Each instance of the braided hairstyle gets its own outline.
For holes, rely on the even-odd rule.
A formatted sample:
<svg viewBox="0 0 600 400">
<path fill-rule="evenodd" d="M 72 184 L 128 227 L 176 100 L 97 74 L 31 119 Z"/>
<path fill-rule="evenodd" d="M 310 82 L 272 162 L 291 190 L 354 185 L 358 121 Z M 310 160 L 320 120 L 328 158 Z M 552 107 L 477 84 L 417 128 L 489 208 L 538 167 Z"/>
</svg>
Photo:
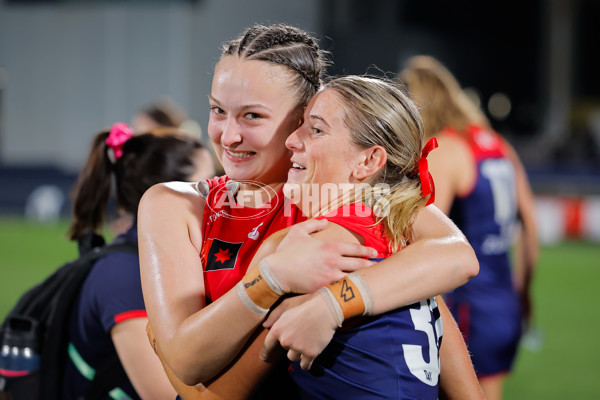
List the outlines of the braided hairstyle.
<svg viewBox="0 0 600 400">
<path fill-rule="evenodd" d="M 295 89 L 298 106 L 305 107 L 320 87 L 325 70 L 329 63 L 327 59 L 327 52 L 320 49 L 315 39 L 306 32 L 298 28 L 282 24 L 268 25 L 255 25 L 247 29 L 237 38 L 224 44 L 221 57 L 228 56 L 264 61 L 285 67 L 293 76 L 292 85 Z"/>
<path fill-rule="evenodd" d="M 93 139 L 89 155 L 71 193 L 73 201 L 73 217 L 68 236 L 73 240 L 77 240 L 89 233 L 99 231 L 104 222 L 113 182 L 116 201 L 119 208 L 133 215 L 137 214 L 138 206 L 144 192 L 155 184 L 168 181 L 188 181 L 196 169 L 194 162 L 198 150 L 202 148 L 202 144 L 197 140 L 174 130 L 171 135 L 161 132 L 161 136 L 148 133 L 134 136 L 124 143 L 122 156 L 113 162 L 109 156 L 110 150 L 106 144 L 106 139 L 111 131 L 106 130 L 98 133 Z"/>
</svg>

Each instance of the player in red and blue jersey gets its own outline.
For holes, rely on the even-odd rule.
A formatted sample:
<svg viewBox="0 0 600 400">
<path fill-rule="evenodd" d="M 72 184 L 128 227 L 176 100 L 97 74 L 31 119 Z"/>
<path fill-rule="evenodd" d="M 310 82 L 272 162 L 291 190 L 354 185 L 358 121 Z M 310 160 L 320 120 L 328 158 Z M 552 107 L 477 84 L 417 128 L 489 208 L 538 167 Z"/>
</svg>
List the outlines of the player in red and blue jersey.
<svg viewBox="0 0 600 400">
<path fill-rule="evenodd" d="M 163 354 L 165 362 L 184 384 L 210 383 L 210 390 L 245 347 L 262 318 L 249 312 L 234 289 L 217 296 L 223 289 L 216 287 L 227 280 L 228 273 L 243 275 L 229 269 L 232 257 L 242 251 L 250 251 L 255 236 L 269 228 L 261 219 L 241 224 L 243 230 L 217 210 L 210 217 L 219 223 L 232 222 L 217 235 L 207 234 L 204 230 L 206 201 L 194 186 L 183 184 L 166 184 L 152 188 L 143 198 L 139 214 L 142 281 L 148 314 L 159 353 Z M 293 26 L 252 26 L 243 35 L 227 44 L 215 71 L 210 98 L 211 111 L 208 132 L 228 176 L 243 184 L 234 201 L 257 192 L 259 200 L 248 207 L 259 207 L 270 202 L 274 195 L 260 196 L 260 190 L 267 186 L 278 194 L 292 165 L 284 141 L 298 126 L 305 104 L 319 88 L 320 72 L 312 68 L 322 66 L 315 40 Z M 443 287 L 452 288 L 463 283 L 478 270 L 472 251 L 452 224 L 432 207 L 419 211 L 411 244 L 403 251 L 384 260 L 371 270 L 386 276 L 381 292 L 394 294 L 387 300 L 400 303 L 387 310 L 443 292 Z M 303 284 L 304 291 L 313 291 L 366 263 L 347 260 L 344 255 L 369 255 L 364 249 L 348 251 L 346 244 L 311 241 L 305 229 L 299 233 L 293 227 L 289 232 L 300 244 L 289 245 L 288 235 L 283 241 L 286 251 L 272 253 L 288 259 L 274 263 L 272 268 L 292 274 Z M 238 258 L 234 268 L 252 269 L 252 261 Z M 274 242 L 267 243 L 269 254 L 278 247 Z M 298 282 L 291 278 L 282 280 L 282 286 Z M 438 279 L 422 284 L 434 272 Z M 255 256 L 259 262 L 265 255 L 259 255 L 260 248 Z M 244 378 L 257 369 L 245 370 Z M 408 271 L 404 279 L 399 271 Z M 306 221 L 315 229 L 314 221 Z M 388 273 L 393 266 L 396 273 Z"/>
<path fill-rule="evenodd" d="M 354 327 L 340 331 L 329 348 L 319 360 L 329 360 L 323 363 L 316 362 L 314 369 L 321 372 L 320 379 L 316 379 L 313 370 L 309 373 L 296 366 L 292 375 L 302 396 L 309 398 L 325 398 L 332 387 L 336 387 L 332 394 L 337 397 L 378 396 L 386 398 L 437 398 L 440 379 L 439 347 L 441 340 L 441 317 L 433 298 L 390 312 L 396 294 L 388 287 L 374 295 L 375 313 L 383 315 L 366 319 L 356 319 L 350 322 Z M 205 276 L 216 274 L 214 278 L 206 281 L 206 285 L 222 286 L 227 284 L 227 273 L 234 274 L 231 268 L 244 268 L 244 259 L 237 256 L 245 246 L 256 246 L 253 239 L 256 226 L 269 227 L 264 222 L 240 223 L 240 229 L 234 229 L 236 220 L 229 217 L 246 218 L 261 212 L 265 209 L 241 209 L 235 198 L 236 188 L 228 189 L 224 181 L 213 181 L 199 189 L 205 194 L 204 221 L 211 221 L 202 247 L 206 265 Z M 374 257 L 387 258 L 393 249 L 403 247 L 404 239 L 396 235 L 394 245 L 388 240 L 382 224 L 374 226 L 375 220 L 370 210 L 363 216 L 356 212 L 357 204 L 341 209 L 340 224 L 327 224 L 328 235 L 350 243 L 359 242 L 353 231 L 361 237 L 364 244 L 378 250 Z M 430 183 L 423 170 L 423 178 L 414 177 L 405 180 L 397 193 L 403 193 L 404 203 L 395 205 L 397 221 L 407 223 L 398 225 L 403 233 L 412 232 L 412 213 L 425 204 L 418 181 Z M 217 378 L 218 389 L 211 383 L 208 390 L 222 397 L 245 398 L 240 389 L 248 383 L 248 375 L 263 367 L 260 363 L 251 371 L 237 371 L 238 375 L 223 389 L 222 381 L 224 376 L 231 375 L 229 371 Z M 229 308 L 224 301 L 237 299 L 236 291 L 230 291 L 212 302 L 206 309 L 211 313 L 219 313 L 225 324 L 228 319 L 222 311 Z M 373 270 L 373 276 L 385 277 L 388 284 L 396 286 L 388 274 L 382 275 L 380 267 L 364 270 L 367 278 Z M 235 366 L 251 357 L 256 339 Z M 297 175 L 308 169 L 309 159 L 301 160 L 295 162 L 308 167 L 298 167 Z M 241 331 L 245 318 L 244 313 L 239 313 L 236 326 Z M 298 266 L 302 275 L 307 275 L 310 265 Z M 342 354 L 335 354 L 340 343 L 346 343 Z M 319 173 L 318 179 L 344 180 L 339 176 L 322 178 Z M 412 147 L 420 148 L 420 141 L 411 141 Z M 344 130 L 336 126 L 337 135 L 345 135 Z M 232 267 L 228 263 L 230 258 L 238 261 Z M 325 322 L 332 317 L 326 316 L 316 320 Z M 382 82 L 383 86 L 396 93 L 392 85 L 388 86 Z M 461 388 L 464 393 L 469 391 L 468 384 Z M 417 166 L 417 157 L 408 161 Z M 327 214 L 334 222 L 338 221 L 334 215 Z M 369 379 L 371 370 L 377 378 Z M 347 172 L 347 166 L 342 166 L 339 170 Z M 217 293 L 208 286 L 206 292 Z M 327 143 L 331 146 L 342 138 Z M 290 139 L 303 136 L 291 134 Z M 274 204 L 267 204 L 267 209 L 272 209 Z M 266 257 L 269 263 L 277 259 Z M 264 257 L 264 251 L 255 257 Z M 303 133 L 310 128 L 303 126 Z M 288 181 L 288 185 L 300 182 Z M 230 390 L 238 390 L 234 395 Z M 235 281 L 230 281 L 232 287 Z M 320 310 L 329 313 L 327 309 Z"/>
<path fill-rule="evenodd" d="M 513 163 L 508 157 L 505 143 L 497 134 L 476 125 L 468 125 L 464 139 L 470 148 L 477 170 L 477 177 L 471 191 L 454 199 L 449 215 L 461 228 L 473 247 L 480 263 L 480 273 L 467 284 L 447 294 L 446 300 L 468 344 L 477 373 L 482 376 L 507 372 L 511 369 L 521 334 L 522 315 L 518 295 L 514 287 L 509 256 L 517 221 L 516 175 Z M 459 135 L 453 131 L 443 131 L 442 135 Z"/>
<path fill-rule="evenodd" d="M 511 369 L 521 334 L 521 324 L 529 318 L 529 284 L 537 258 L 538 248 L 533 207 L 533 196 L 524 170 L 515 152 L 504 139 L 492 129 L 484 115 L 462 92 L 458 83 L 448 70 L 435 59 L 425 56 L 417 56 L 410 60 L 401 75 L 414 99 L 421 103 L 426 136 L 438 138 L 440 148 L 430 159 L 432 174 L 438 184 L 435 204 L 452 218 L 466 236 L 475 251 L 480 264 L 480 273 L 468 283 L 447 294 L 446 298 L 464 336 L 472 356 L 475 369 L 487 398 L 492 400 L 501 399 L 503 378 Z M 511 268 L 510 250 L 518 242 L 515 268 Z"/>
<path fill-rule="evenodd" d="M 175 398 L 175 392 L 168 380 L 160 363 L 147 342 L 145 329 L 147 318 L 141 285 L 138 254 L 114 251 L 97 261 L 86 278 L 71 311 L 68 333 L 68 352 L 63 382 L 63 399 L 80 399 L 86 394 L 97 371 L 109 367 L 119 371 L 119 366 L 110 363 L 117 356 L 126 373 L 121 386 L 108 389 L 105 398 L 132 399 L 158 397 Z M 111 181 L 115 182 L 116 203 L 122 213 L 130 218 L 130 227 L 114 240 L 138 244 L 138 234 L 135 217 L 141 196 L 151 185 L 175 179 L 191 180 L 198 171 L 194 166 L 202 143 L 175 130 L 161 132 L 161 136 L 150 134 L 133 135 L 133 131 L 123 123 L 117 123 L 109 130 L 98 133 L 92 143 L 90 154 L 74 188 L 73 197 L 73 219 L 69 235 L 82 243 L 103 226 L 111 190 Z"/>
<path fill-rule="evenodd" d="M 316 359 L 310 370 L 302 369 L 299 362 L 294 362 L 290 370 L 291 377 L 297 384 L 302 397 L 306 399 L 438 399 L 440 363 L 439 351 L 443 333 L 442 320 L 434 297 L 376 316 L 362 317 L 347 321 L 334 335 L 331 342 Z M 370 260 L 377 262 L 390 256 L 390 245 L 381 224 L 376 225 L 376 217 L 355 211 L 359 205 L 355 204 L 324 216 L 330 223 L 336 224 L 361 237 L 363 242 L 379 251 L 377 257 Z"/>
</svg>

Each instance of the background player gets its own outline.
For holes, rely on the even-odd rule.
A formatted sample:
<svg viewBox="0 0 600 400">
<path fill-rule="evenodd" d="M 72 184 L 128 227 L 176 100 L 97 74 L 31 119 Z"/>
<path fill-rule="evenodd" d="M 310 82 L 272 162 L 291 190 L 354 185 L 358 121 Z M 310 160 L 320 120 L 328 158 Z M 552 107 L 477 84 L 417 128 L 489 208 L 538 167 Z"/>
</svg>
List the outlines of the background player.
<svg viewBox="0 0 600 400">
<path fill-rule="evenodd" d="M 480 274 L 467 284 L 448 294 L 447 301 L 467 342 L 477 374 L 487 399 L 496 400 L 502 398 L 502 381 L 512 365 L 520 338 L 523 313 L 526 320 L 529 316 L 529 285 L 538 255 L 538 250 L 533 197 L 524 169 L 515 152 L 491 127 L 485 116 L 462 91 L 456 79 L 439 61 L 427 56 L 418 56 L 410 59 L 400 78 L 407 84 L 410 95 L 421 106 L 426 138 L 437 137 L 440 147 L 430 158 L 430 168 L 437 185 L 435 204 L 452 218 L 465 234 L 476 252 L 480 265 Z M 517 259 L 517 280 L 512 277 L 509 256 L 510 248 L 517 238 L 519 242 Z"/>
<path fill-rule="evenodd" d="M 88 372 L 98 369 L 117 353 L 130 381 L 118 390 L 122 398 L 162 399 L 175 397 L 175 392 L 147 341 L 145 328 L 147 320 L 141 289 L 138 256 L 127 252 L 114 252 L 97 261 L 84 283 L 71 315 L 69 330 L 70 355 L 65 371 L 63 399 L 77 399 L 82 397 L 90 385 Z M 173 180 L 188 180 L 198 172 L 194 161 L 202 147 L 199 141 L 172 130 L 171 134 L 157 136 L 150 134 L 133 135 L 133 131 L 123 123 L 117 123 L 109 130 L 98 133 L 93 140 L 90 153 L 73 190 L 73 218 L 69 232 L 71 239 L 90 245 L 96 244 L 105 221 L 113 180 L 117 206 L 135 217 L 142 194 L 153 184 Z M 134 219 L 128 229 L 114 240 L 137 243 L 137 227 Z"/>
</svg>

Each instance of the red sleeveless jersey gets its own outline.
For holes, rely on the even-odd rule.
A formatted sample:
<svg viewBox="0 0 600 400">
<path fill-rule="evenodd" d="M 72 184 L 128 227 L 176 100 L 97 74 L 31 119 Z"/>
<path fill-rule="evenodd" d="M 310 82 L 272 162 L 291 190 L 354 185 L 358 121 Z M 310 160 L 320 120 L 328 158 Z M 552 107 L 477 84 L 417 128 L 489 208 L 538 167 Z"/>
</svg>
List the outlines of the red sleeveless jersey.
<svg viewBox="0 0 600 400">
<path fill-rule="evenodd" d="M 203 242 L 201 256 L 203 268 L 205 290 L 208 303 L 214 301 L 231 289 L 244 275 L 252 258 L 263 240 L 275 232 L 302 221 L 306 219 L 295 205 L 286 202 L 282 191 L 274 192 L 271 201 L 259 208 L 244 207 L 238 203 L 244 203 L 228 192 L 226 185 L 228 178 L 224 176 L 208 180 L 209 190 L 203 216 Z"/>
</svg>

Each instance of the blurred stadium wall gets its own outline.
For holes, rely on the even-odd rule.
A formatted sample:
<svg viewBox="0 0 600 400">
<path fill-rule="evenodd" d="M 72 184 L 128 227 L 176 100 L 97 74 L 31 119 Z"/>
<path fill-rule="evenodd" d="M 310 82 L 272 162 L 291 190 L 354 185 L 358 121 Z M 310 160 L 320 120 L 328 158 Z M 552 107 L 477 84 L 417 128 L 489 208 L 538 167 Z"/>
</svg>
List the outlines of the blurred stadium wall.
<svg viewBox="0 0 600 400">
<path fill-rule="evenodd" d="M 168 95 L 204 128 L 208 119 L 208 96 L 213 68 L 220 53 L 220 44 L 253 23 L 287 22 L 312 32 L 333 56 L 332 74 L 397 72 L 407 58 L 415 54 L 431 54 L 444 62 L 481 104 L 494 126 L 511 142 L 521 156 L 537 196 L 542 241 L 554 242 L 564 237 L 580 237 L 598 240 L 598 197 L 600 193 L 600 58 L 596 43 L 600 34 L 600 2 L 593 0 L 538 0 L 518 3 L 465 0 L 400 1 L 328 0 L 283 1 L 269 0 L 0 0 L 0 214 L 28 214 L 41 219 L 69 213 L 68 192 L 87 152 L 92 134 L 117 121 L 128 121 L 146 103 Z"/>
</svg>

